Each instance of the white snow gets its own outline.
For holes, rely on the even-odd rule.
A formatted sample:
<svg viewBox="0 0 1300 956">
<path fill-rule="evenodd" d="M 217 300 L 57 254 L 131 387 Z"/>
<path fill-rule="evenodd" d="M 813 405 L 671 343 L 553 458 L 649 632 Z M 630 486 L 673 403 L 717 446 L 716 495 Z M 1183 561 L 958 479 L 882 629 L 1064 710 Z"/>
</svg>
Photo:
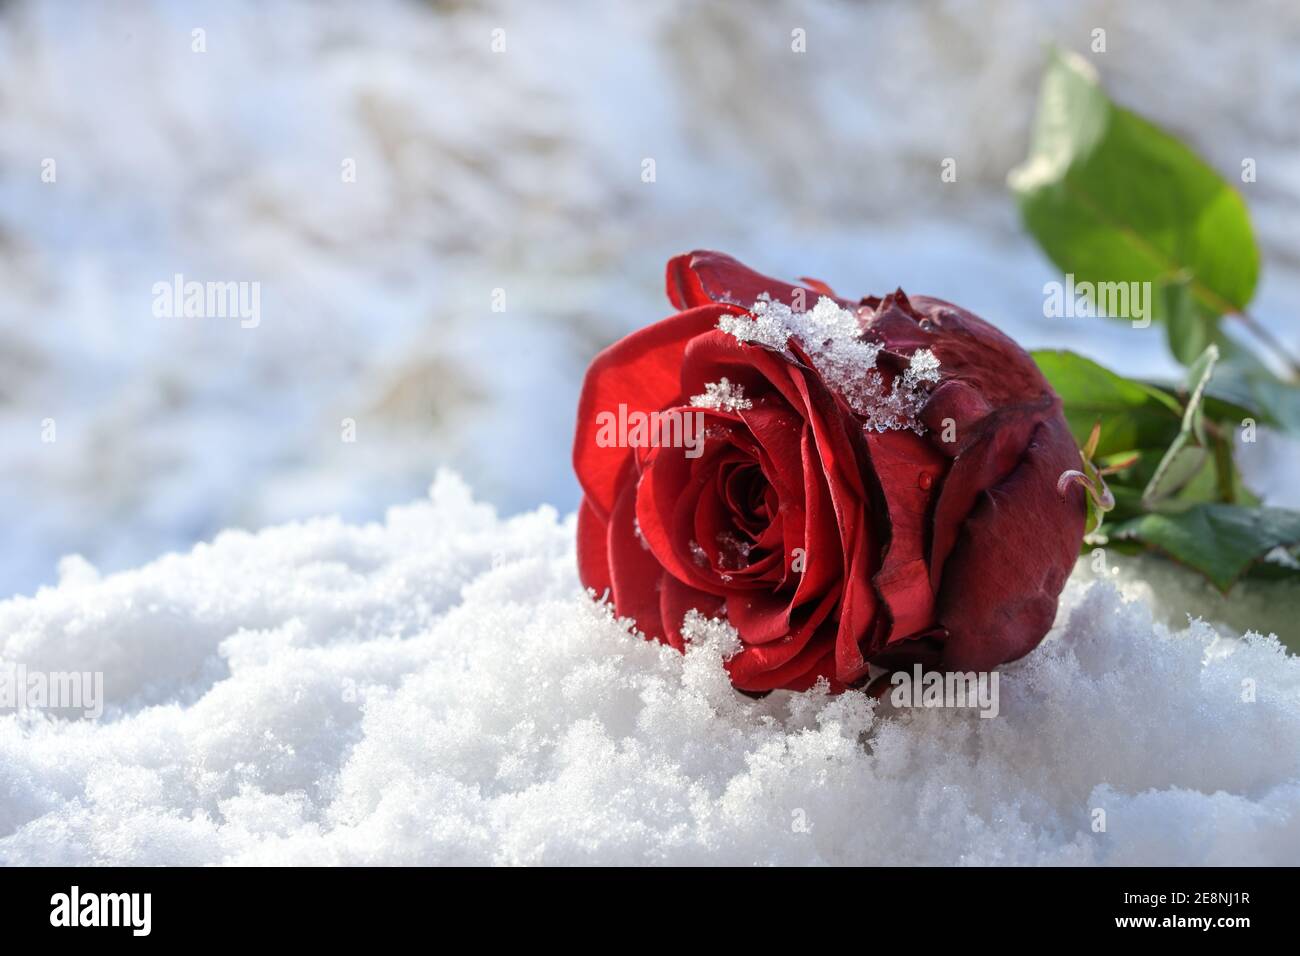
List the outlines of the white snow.
<svg viewBox="0 0 1300 956">
<path fill-rule="evenodd" d="M 690 402 L 692 407 L 709 408 L 729 412 L 733 412 L 752 408 L 752 402 L 746 397 L 743 386 L 739 383 L 733 383 L 725 376 L 718 382 L 705 383 L 705 393 L 691 397 Z"/>
<path fill-rule="evenodd" d="M 749 308 L 749 315 L 723 315 L 717 327 L 741 341 L 784 353 L 792 337 L 800 344 L 823 380 L 843 397 L 869 430 L 882 431 L 908 429 L 922 435 L 925 430 L 917 417 L 926 401 L 927 387 L 940 379 L 938 358 L 928 349 L 917 349 L 909 358 L 909 367 L 887 384 L 875 364 L 882 346 L 863 339 L 858 315 L 823 295 L 811 310 L 800 311 L 766 293 Z M 705 401 L 712 401 L 714 385 L 706 385 Z"/>
<path fill-rule="evenodd" d="M 776 694 L 758 702 L 733 692 L 721 667 L 730 629 L 698 618 L 689 625 L 696 642 L 687 656 L 640 640 L 579 591 L 574 566 L 574 521 L 546 507 L 502 521 L 451 474 L 442 474 L 426 500 L 389 511 L 383 523 L 356 526 L 325 518 L 251 534 L 229 531 L 185 554 L 102 578 L 82 560 L 64 561 L 60 585 L 0 604 L 0 662 L 47 670 L 103 670 L 108 709 L 98 722 L 0 716 L 0 863 L 1085 863 L 1295 863 L 1300 861 L 1300 664 L 1270 638 L 1229 636 L 1201 621 L 1170 630 L 1158 620 L 1185 602 L 1173 583 L 1139 594 L 1121 573 L 1093 583 L 1084 562 L 1067 588 L 1057 626 L 1040 649 L 1002 672 L 1000 717 L 981 720 L 975 711 L 929 710 L 881 716 L 865 695 Z M 1106 832 L 1093 832 L 1096 810 L 1105 811 Z M 1242 699 L 1246 680 L 1255 682 L 1254 702 Z"/>
</svg>

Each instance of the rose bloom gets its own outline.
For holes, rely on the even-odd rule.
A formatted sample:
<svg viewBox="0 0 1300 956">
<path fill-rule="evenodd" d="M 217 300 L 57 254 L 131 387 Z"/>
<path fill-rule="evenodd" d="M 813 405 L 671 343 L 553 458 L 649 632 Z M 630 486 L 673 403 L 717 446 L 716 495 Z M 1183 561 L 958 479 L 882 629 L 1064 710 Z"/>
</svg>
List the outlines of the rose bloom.
<svg viewBox="0 0 1300 956">
<path fill-rule="evenodd" d="M 988 670 L 1034 649 L 1054 621 L 1058 598 L 1078 553 L 1085 523 L 1084 491 L 1072 483 L 1058 494 L 1058 478 L 1080 461 L 1056 395 L 1025 351 L 991 324 L 945 301 L 902 293 L 847 301 L 812 279 L 796 286 L 761 276 L 719 252 L 698 252 L 676 257 L 667 266 L 667 292 L 677 314 L 628 336 L 600 353 L 586 374 L 579 403 L 573 465 L 585 494 L 577 517 L 580 579 L 649 637 L 683 649 L 683 621 L 690 609 L 729 621 L 742 645 L 726 665 L 735 687 L 748 692 L 806 689 L 823 677 L 834 691 L 865 684 L 870 674 L 914 665 L 945 670 Z"/>
</svg>

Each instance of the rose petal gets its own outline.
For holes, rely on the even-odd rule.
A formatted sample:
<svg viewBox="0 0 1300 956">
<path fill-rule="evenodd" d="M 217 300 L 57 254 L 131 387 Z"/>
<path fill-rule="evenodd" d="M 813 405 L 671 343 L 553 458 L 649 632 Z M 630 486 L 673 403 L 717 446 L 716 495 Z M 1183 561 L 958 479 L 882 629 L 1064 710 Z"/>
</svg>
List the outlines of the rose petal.
<svg viewBox="0 0 1300 956">
<path fill-rule="evenodd" d="M 712 302 L 733 304 L 748 309 L 764 294 L 799 310 L 810 309 L 824 293 L 822 289 L 791 284 L 765 276 L 750 269 L 731 257 L 720 253 L 701 250 L 673 257 L 668 263 L 666 281 L 667 294 L 675 308 L 686 309 Z M 843 307 L 852 308 L 855 303 L 835 298 Z"/>
<path fill-rule="evenodd" d="M 826 673 L 836 673 L 835 652 L 833 644 L 834 622 L 827 617 L 835 602 L 831 596 L 824 601 L 788 639 L 760 645 L 747 645 L 727 662 L 727 670 L 736 686 L 747 691 L 765 691 L 779 688 L 792 689 L 796 686 L 809 686 L 816 680 L 816 673 L 804 684 L 798 678 L 824 667 Z"/>
<path fill-rule="evenodd" d="M 760 591 L 748 591 L 738 594 L 727 595 L 728 617 L 747 645 L 757 645 L 769 643 L 790 634 L 790 621 L 791 609 L 790 596 Z"/>
<path fill-rule="evenodd" d="M 938 384 L 931 392 L 918 418 L 926 429 L 932 447 L 949 458 L 954 458 L 981 435 L 980 424 L 994 411 L 987 401 L 967 383 L 956 379 L 951 379 Z"/>
<path fill-rule="evenodd" d="M 867 672 L 867 664 L 862 651 L 862 643 L 869 633 L 878 605 L 870 580 L 873 570 L 873 536 L 867 526 L 862 472 L 868 465 L 865 446 L 859 437 L 855 445 L 845 411 L 812 374 L 799 374 L 791 376 L 803 399 L 813 431 L 818 458 L 826 476 L 842 549 L 845 572 L 836 643 L 836 677 L 843 682 L 851 683 Z M 807 556 L 812 561 L 827 543 L 811 542 Z"/>
<path fill-rule="evenodd" d="M 839 579 L 844 566 L 834 508 L 821 466 L 816 456 L 815 439 L 810 426 L 806 425 L 801 434 L 801 456 L 803 469 L 805 510 L 803 515 L 791 515 L 787 523 L 786 550 L 792 574 L 799 574 L 794 604 L 801 604 L 817 597 Z M 802 572 L 793 572 L 795 547 L 802 549 Z M 798 517 L 803 517 L 803 527 L 798 526 Z M 809 543 L 817 543 L 816 549 Z"/>
<path fill-rule="evenodd" d="M 949 670 L 987 670 L 1024 655 L 1035 646 L 1054 622 L 1059 595 L 1074 561 L 1083 532 L 1085 513 L 1082 490 L 1075 486 L 1064 501 L 1056 492 L 1055 482 L 1061 471 L 1077 463 L 1078 451 L 1063 420 L 1057 417 L 1036 427 L 1022 460 L 1007 478 L 983 494 L 965 524 L 945 568 L 943 586 L 939 596 L 938 619 L 947 630 L 942 663 Z"/>
<path fill-rule="evenodd" d="M 719 442 L 710 442 L 698 464 L 688 460 L 680 449 L 659 449 L 648 462 L 638 484 L 636 511 L 638 523 L 652 553 L 664 568 L 682 582 L 710 593 L 722 593 L 721 583 L 712 568 L 699 562 L 689 545 L 695 540 L 694 521 L 699 496 L 711 479 L 710 461 L 719 454 Z"/>
<path fill-rule="evenodd" d="M 719 382 L 725 376 L 732 384 L 741 386 L 754 406 L 760 406 L 767 397 L 781 397 L 791 408 L 802 408 L 802 399 L 791 383 L 791 363 L 788 358 L 762 346 L 741 342 L 729 333 L 715 329 L 692 339 L 683 352 L 680 374 L 681 392 L 689 396 L 705 393 L 707 384 Z"/>
<path fill-rule="evenodd" d="M 742 411 L 741 416 L 765 454 L 763 474 L 775 490 L 781 506 L 797 509 L 802 513 L 804 501 L 803 465 L 801 451 L 802 420 L 783 403 Z"/>
<path fill-rule="evenodd" d="M 719 597 L 693 588 L 679 581 L 671 574 L 663 571 L 660 583 L 660 605 L 661 617 L 666 633 L 668 643 L 679 650 L 685 649 L 685 642 L 680 628 L 689 610 L 696 610 L 707 617 L 714 618 L 722 615 L 724 601 Z"/>
<path fill-rule="evenodd" d="M 732 307 L 712 304 L 686 311 L 634 333 L 606 348 L 594 359 L 585 376 L 579 400 L 573 459 L 576 475 L 595 512 L 603 518 L 612 510 L 618 489 L 618 475 L 631 454 L 627 447 L 603 447 L 596 441 L 602 429 L 597 417 L 606 412 L 618 419 L 620 403 L 630 412 L 655 412 L 680 403 L 680 375 L 684 349 L 692 338 L 715 327 L 720 317 L 740 311 Z"/>
<path fill-rule="evenodd" d="M 584 587 L 594 590 L 599 597 L 612 590 L 608 558 L 607 537 L 608 530 L 607 523 L 600 518 L 584 496 L 578 511 L 577 530 L 577 551 L 579 578 Z"/>
<path fill-rule="evenodd" d="M 934 598 L 926 562 L 931 501 L 947 463 L 923 438 L 909 431 L 873 432 L 866 434 L 872 469 L 883 495 L 884 518 L 888 539 L 881 567 L 872 580 L 892 620 L 886 641 L 898 640 L 934 626 Z"/>
<path fill-rule="evenodd" d="M 610 516 L 607 538 L 612 590 L 617 615 L 634 619 L 638 627 L 649 638 L 665 640 L 666 636 L 660 620 L 660 598 L 658 587 L 663 569 L 637 532 L 635 523 L 637 487 L 635 483 L 627 480 Z"/>
<path fill-rule="evenodd" d="M 953 461 L 943 482 L 935 508 L 933 522 L 933 537 L 930 556 L 930 575 L 932 588 L 937 592 L 941 587 L 945 567 L 963 525 L 980 495 L 1006 478 L 1018 464 L 1031 434 L 1038 425 L 1037 420 L 1012 409 L 1004 413 L 995 414 L 978 424 L 978 435 Z"/>
<path fill-rule="evenodd" d="M 951 303 L 923 296 L 915 296 L 910 298 L 910 306 L 923 317 L 929 328 L 925 344 L 939 359 L 943 378 L 962 381 L 975 390 L 991 407 L 1002 409 L 1025 404 L 1050 405 L 1055 395 L 1032 358 L 1013 340 L 990 323 Z"/>
</svg>

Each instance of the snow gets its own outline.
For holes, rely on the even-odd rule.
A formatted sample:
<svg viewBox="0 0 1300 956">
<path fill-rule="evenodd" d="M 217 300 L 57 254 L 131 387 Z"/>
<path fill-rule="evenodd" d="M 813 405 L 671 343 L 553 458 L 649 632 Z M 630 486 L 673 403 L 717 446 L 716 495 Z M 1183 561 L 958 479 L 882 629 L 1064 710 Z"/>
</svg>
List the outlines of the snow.
<svg viewBox="0 0 1300 956">
<path fill-rule="evenodd" d="M 745 396 L 744 387 L 739 383 L 733 383 L 725 376 L 715 383 L 705 383 L 705 391 L 702 395 L 691 396 L 690 403 L 691 407 L 708 408 L 728 412 L 735 412 L 752 408 L 752 402 Z"/>
<path fill-rule="evenodd" d="M 885 712 L 862 694 L 778 693 L 757 702 L 732 690 L 720 663 L 735 643 L 727 625 L 693 616 L 687 655 L 642 640 L 579 590 L 574 565 L 574 518 L 545 507 L 504 520 L 445 472 L 425 500 L 389 510 L 382 523 L 355 525 L 330 517 L 248 533 L 236 531 L 134 570 L 103 576 L 82 559 L 64 561 L 59 585 L 0 604 L 0 661 L 36 670 L 93 669 L 104 672 L 105 714 L 97 721 L 0 716 L 0 864 L 414 863 L 1017 863 L 1296 863 L 1300 858 L 1300 664 L 1269 637 L 1237 635 L 1203 621 L 1161 622 L 1187 605 L 1174 579 L 1152 592 L 1141 568 L 1095 573 L 1085 560 L 1067 586 L 1056 627 L 1038 651 L 1002 670 L 998 718 L 953 709 Z"/>
<path fill-rule="evenodd" d="M 717 327 L 742 342 L 785 353 L 792 338 L 798 342 L 821 377 L 863 420 L 864 428 L 880 432 L 907 429 L 922 435 L 925 430 L 918 417 L 928 394 L 927 386 L 940 381 L 940 362 L 929 349 L 917 349 L 909 358 L 909 367 L 887 382 L 875 365 L 882 345 L 863 339 L 859 318 L 854 310 L 842 307 L 832 299 L 822 295 L 811 310 L 798 310 L 766 293 L 748 308 L 748 315 L 723 315 Z M 700 402 L 714 401 L 715 385 L 706 385 L 707 393 Z"/>
<path fill-rule="evenodd" d="M 864 405 L 867 413 L 867 426 L 878 431 L 908 428 L 921 435 L 926 430 L 917 418 L 925 403 L 928 393 L 926 386 L 939 382 L 940 376 L 940 364 L 936 356 L 928 349 L 918 349 L 909 358 L 909 364 L 901 376 L 894 380 L 888 393 L 881 391 L 878 398 L 868 396 L 866 400 L 858 399 Z"/>
</svg>

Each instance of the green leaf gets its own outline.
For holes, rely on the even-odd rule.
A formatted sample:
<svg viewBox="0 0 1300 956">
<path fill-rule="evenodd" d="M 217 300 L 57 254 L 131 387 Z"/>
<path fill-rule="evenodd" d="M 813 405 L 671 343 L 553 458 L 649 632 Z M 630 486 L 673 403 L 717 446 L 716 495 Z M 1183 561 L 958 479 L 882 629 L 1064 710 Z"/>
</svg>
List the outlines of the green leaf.
<svg viewBox="0 0 1300 956">
<path fill-rule="evenodd" d="M 1239 427 L 1247 418 L 1300 436 L 1300 389 L 1296 383 L 1282 380 L 1254 354 L 1218 329 L 1211 336 L 1221 355 L 1212 381 L 1207 385 L 1204 403 L 1205 413 L 1210 419 Z M 1153 386 L 1171 394 L 1173 390 L 1164 383 L 1148 382 Z"/>
<path fill-rule="evenodd" d="M 1276 547 L 1293 547 L 1300 542 L 1300 512 L 1276 508 L 1257 508 L 1215 503 L 1198 505 L 1177 513 L 1150 513 L 1111 528 L 1111 540 L 1137 541 L 1156 549 L 1204 575 L 1221 590 L 1227 591 L 1244 572 Z"/>
<path fill-rule="evenodd" d="M 1211 396 L 1228 401 L 1239 409 L 1248 410 L 1257 423 L 1275 426 L 1294 435 L 1300 435 L 1300 388 L 1281 380 L 1255 356 L 1233 343 L 1220 342 L 1223 358 L 1210 391 Z"/>
<path fill-rule="evenodd" d="M 1149 478 L 1142 495 L 1141 504 L 1144 509 L 1166 511 L 1185 509 L 1196 504 L 1215 501 L 1257 503 L 1257 499 L 1245 488 L 1233 457 L 1232 432 L 1207 419 L 1208 388 L 1214 375 L 1219 353 L 1217 346 L 1211 343 L 1192 364 L 1188 372 L 1184 390 L 1186 396 L 1181 430 Z"/>
<path fill-rule="evenodd" d="M 1224 374 L 1222 364 L 1219 372 L 1207 388 L 1203 403 L 1206 415 L 1213 421 L 1227 423 L 1234 428 L 1247 418 L 1251 418 L 1258 422 L 1265 421 L 1268 417 L 1261 410 L 1242 404 L 1237 400 L 1243 397 L 1232 393 L 1230 387 L 1224 385 L 1222 381 Z M 1253 401 L 1249 396 L 1243 396 L 1246 402 Z"/>
<path fill-rule="evenodd" d="M 1076 353 L 1063 350 L 1039 350 L 1031 353 L 1038 366 L 1062 400 L 1067 421 L 1076 442 L 1083 445 L 1096 421 L 1101 420 L 1101 437 L 1095 454 L 1100 458 L 1127 451 L 1152 448 L 1165 449 L 1180 432 L 1183 409 L 1175 399 L 1156 388 L 1121 376 Z"/>
<path fill-rule="evenodd" d="M 1161 306 L 1165 317 L 1167 341 L 1171 352 L 1181 364 L 1190 365 L 1214 339 L 1217 333 L 1218 317 L 1210 314 L 1198 306 L 1192 293 L 1190 277 L 1184 272 L 1161 284 Z"/>
<path fill-rule="evenodd" d="M 1053 262 L 1080 282 L 1150 282 L 1153 288 L 1183 273 L 1196 306 L 1210 317 L 1241 310 L 1254 294 L 1260 258 L 1242 197 L 1179 140 L 1108 99 L 1090 63 L 1075 55 L 1055 51 L 1045 73 L 1029 157 L 1008 178 L 1019 198 L 1024 222 Z M 1157 314 L 1166 310 L 1156 295 Z"/>
<path fill-rule="evenodd" d="M 1209 500 L 1215 497 L 1222 502 L 1256 506 L 1263 503 L 1245 484 L 1234 456 L 1234 440 L 1232 432 L 1219 429 L 1212 441 L 1212 451 L 1215 457 L 1213 493 L 1197 487 L 1195 481 L 1180 493 L 1180 499 L 1198 501 Z"/>
<path fill-rule="evenodd" d="M 1182 426 L 1183 431 L 1191 432 L 1200 444 L 1206 444 L 1202 403 L 1205 391 L 1214 373 L 1214 369 L 1219 357 L 1218 347 L 1211 343 L 1189 368 L 1186 380 L 1188 393 L 1188 398 L 1184 407 L 1184 414 Z"/>
<path fill-rule="evenodd" d="M 1151 508 L 1163 500 L 1179 492 L 1196 478 L 1211 460 L 1210 451 L 1202 445 L 1196 443 L 1189 432 L 1182 431 L 1170 446 L 1143 492 L 1141 501 L 1144 507 Z"/>
</svg>

